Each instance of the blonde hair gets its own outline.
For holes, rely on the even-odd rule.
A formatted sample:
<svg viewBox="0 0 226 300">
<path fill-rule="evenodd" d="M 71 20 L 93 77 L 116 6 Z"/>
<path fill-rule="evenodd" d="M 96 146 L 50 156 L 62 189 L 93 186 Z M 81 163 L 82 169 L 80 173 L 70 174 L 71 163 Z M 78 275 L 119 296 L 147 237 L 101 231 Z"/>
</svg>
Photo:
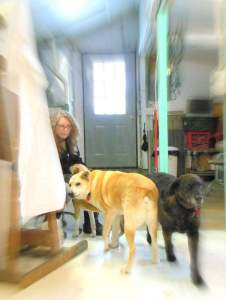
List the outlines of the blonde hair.
<svg viewBox="0 0 226 300">
<path fill-rule="evenodd" d="M 61 109 L 54 109 L 54 111 L 50 112 L 51 125 L 52 127 L 53 133 L 58 151 L 61 154 L 64 149 L 62 143 L 56 135 L 56 127 L 58 123 L 61 118 L 67 118 L 70 123 L 72 127 L 70 133 L 69 137 L 67 139 L 68 145 L 71 152 L 74 152 L 76 147 L 77 147 L 77 141 L 79 134 L 79 128 L 75 120 L 72 115 L 65 111 Z"/>
</svg>

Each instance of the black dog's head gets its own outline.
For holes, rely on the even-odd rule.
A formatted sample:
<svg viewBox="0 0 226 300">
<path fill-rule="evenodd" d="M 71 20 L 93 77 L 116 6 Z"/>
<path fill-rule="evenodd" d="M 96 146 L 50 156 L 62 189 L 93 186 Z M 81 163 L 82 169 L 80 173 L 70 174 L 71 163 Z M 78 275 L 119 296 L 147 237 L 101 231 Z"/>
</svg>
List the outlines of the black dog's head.
<svg viewBox="0 0 226 300">
<path fill-rule="evenodd" d="M 199 176 L 192 174 L 186 174 L 181 176 L 173 182 L 171 186 L 170 185 L 169 194 L 170 196 L 174 195 L 176 199 L 177 202 L 182 206 L 187 209 L 198 209 L 201 207 L 204 200 L 204 186 L 203 182 Z"/>
</svg>

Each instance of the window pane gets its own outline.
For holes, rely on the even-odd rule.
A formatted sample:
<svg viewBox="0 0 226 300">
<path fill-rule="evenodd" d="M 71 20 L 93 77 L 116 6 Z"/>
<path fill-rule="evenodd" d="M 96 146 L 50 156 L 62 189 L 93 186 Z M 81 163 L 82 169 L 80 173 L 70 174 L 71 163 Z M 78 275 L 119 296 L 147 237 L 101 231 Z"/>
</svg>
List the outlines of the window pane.
<svg viewBox="0 0 226 300">
<path fill-rule="evenodd" d="M 125 68 L 125 62 L 122 60 L 116 60 L 114 61 L 99 61 L 93 63 L 93 85 L 94 107 L 94 113 L 97 114 L 126 114 L 126 91 Z"/>
</svg>

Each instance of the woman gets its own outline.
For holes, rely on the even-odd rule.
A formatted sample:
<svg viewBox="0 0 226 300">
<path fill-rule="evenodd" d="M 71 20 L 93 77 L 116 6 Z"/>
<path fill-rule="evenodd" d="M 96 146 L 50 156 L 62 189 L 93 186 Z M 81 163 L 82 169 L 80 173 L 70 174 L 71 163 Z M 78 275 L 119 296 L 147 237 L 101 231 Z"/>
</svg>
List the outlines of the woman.
<svg viewBox="0 0 226 300">
<path fill-rule="evenodd" d="M 68 112 L 61 110 L 56 110 L 51 116 L 51 120 L 52 128 L 59 156 L 64 176 L 66 182 L 68 182 L 71 176 L 70 171 L 70 167 L 75 164 L 84 164 L 81 158 L 77 145 L 77 140 L 79 133 L 78 127 L 74 119 Z M 89 217 L 88 213 L 85 210 L 84 215 L 84 219 L 83 232 L 87 233 L 91 233 L 91 229 Z M 98 220 L 98 213 L 94 213 L 94 216 L 96 224 L 96 235 L 102 235 L 102 226 Z"/>
</svg>

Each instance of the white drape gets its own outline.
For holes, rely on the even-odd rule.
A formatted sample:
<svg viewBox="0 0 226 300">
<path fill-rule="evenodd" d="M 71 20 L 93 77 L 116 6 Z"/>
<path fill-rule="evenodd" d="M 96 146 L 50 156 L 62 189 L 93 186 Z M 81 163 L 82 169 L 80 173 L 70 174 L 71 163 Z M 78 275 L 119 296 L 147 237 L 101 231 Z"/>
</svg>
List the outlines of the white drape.
<svg viewBox="0 0 226 300">
<path fill-rule="evenodd" d="M 12 163 L 6 161 L 0 160 L 0 270 L 5 268 L 6 261 L 7 255 L 8 238 L 10 223 L 10 202 L 11 196 L 12 168 Z"/>
<path fill-rule="evenodd" d="M 3 50 L 1 52 L 5 57 L 7 61 L 7 71 L 3 79 L 4 85 L 11 91 L 18 95 L 18 102 L 20 114 L 20 133 L 19 156 L 19 168 L 20 196 L 22 223 L 24 223 L 34 216 L 51 211 L 59 210 L 63 207 L 65 198 L 65 186 L 57 151 L 51 128 L 45 92 L 47 84 L 44 74 L 38 60 L 33 36 L 32 25 L 26 0 L 12 0 L 7 2 L 7 34 L 4 35 L 5 43 Z"/>
</svg>

